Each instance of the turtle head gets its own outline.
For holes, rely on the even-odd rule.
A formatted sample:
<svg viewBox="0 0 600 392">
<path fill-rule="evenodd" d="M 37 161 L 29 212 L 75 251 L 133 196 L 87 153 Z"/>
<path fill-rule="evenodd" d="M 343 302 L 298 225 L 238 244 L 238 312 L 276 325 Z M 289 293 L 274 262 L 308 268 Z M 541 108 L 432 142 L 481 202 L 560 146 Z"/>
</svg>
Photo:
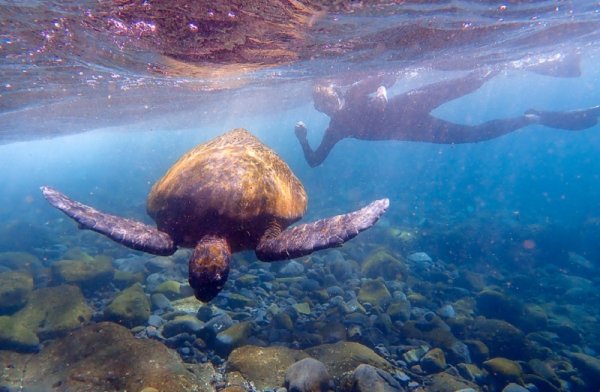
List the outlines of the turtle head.
<svg viewBox="0 0 600 392">
<path fill-rule="evenodd" d="M 230 267 L 231 253 L 231 249 L 225 238 L 208 236 L 201 239 L 196 246 L 189 261 L 189 282 L 194 291 L 195 298 L 203 302 L 208 302 L 214 298 L 222 289 L 227 280 Z"/>
</svg>

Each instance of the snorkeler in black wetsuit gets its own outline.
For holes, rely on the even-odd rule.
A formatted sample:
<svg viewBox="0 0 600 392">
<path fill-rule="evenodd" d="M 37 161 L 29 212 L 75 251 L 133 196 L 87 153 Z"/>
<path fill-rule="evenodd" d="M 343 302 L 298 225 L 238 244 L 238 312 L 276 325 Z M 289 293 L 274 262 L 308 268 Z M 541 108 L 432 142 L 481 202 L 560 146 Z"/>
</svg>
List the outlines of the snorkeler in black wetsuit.
<svg viewBox="0 0 600 392">
<path fill-rule="evenodd" d="M 386 89 L 394 84 L 395 78 L 385 75 L 370 77 L 352 85 L 343 96 L 337 88 L 331 85 L 316 85 L 313 91 L 315 108 L 330 117 L 330 123 L 317 150 L 312 150 L 307 139 L 307 130 L 302 121 L 296 124 L 295 133 L 302 147 L 306 160 L 311 167 L 320 166 L 337 142 L 345 138 L 353 138 L 363 140 L 392 140 L 413 141 L 446 144 L 471 143 L 489 140 L 507 134 L 531 124 L 541 124 L 549 127 L 570 130 L 587 129 L 597 124 L 600 113 L 600 106 L 579 110 L 563 112 L 556 112 L 529 110 L 521 116 L 511 118 L 491 120 L 478 125 L 466 125 L 450 122 L 433 116 L 429 113 L 442 104 L 475 91 L 497 73 L 488 70 L 473 72 L 463 77 L 431 84 L 393 97 L 388 100 Z"/>
</svg>

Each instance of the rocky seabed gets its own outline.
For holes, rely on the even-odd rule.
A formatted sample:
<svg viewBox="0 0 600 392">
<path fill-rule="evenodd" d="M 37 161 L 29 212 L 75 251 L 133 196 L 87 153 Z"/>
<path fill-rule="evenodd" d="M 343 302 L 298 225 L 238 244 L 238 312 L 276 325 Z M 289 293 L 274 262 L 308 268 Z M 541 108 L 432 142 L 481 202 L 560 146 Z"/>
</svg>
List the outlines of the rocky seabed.
<svg viewBox="0 0 600 392">
<path fill-rule="evenodd" d="M 328 391 L 368 392 L 381 391 L 447 392 L 488 391 L 517 392 L 598 391 L 600 387 L 600 360 L 598 356 L 597 309 L 592 305 L 598 281 L 586 273 L 559 271 L 550 265 L 538 270 L 534 279 L 510 268 L 479 272 L 474 266 L 434 260 L 423 252 L 394 252 L 391 247 L 352 245 L 284 263 L 258 263 L 245 253 L 236 258 L 226 289 L 208 305 L 197 302 L 186 282 L 188 251 L 180 251 L 171 257 L 94 254 L 91 250 L 65 249 L 57 259 L 40 261 L 36 256 L 21 252 L 0 252 L 0 391 L 250 391 L 305 392 Z M 582 256 L 572 254 L 575 263 L 582 264 Z"/>
</svg>

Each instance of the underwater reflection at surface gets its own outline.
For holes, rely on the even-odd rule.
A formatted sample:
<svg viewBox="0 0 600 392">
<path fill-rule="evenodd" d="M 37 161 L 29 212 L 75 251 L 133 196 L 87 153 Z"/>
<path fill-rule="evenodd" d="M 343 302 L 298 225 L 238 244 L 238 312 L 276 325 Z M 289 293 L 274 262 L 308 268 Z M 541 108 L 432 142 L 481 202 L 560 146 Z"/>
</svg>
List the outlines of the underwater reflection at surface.
<svg viewBox="0 0 600 392">
<path fill-rule="evenodd" d="M 539 68 L 540 72 L 576 76 L 577 68 L 569 65 L 560 70 L 550 70 L 549 58 L 592 53 L 598 33 L 597 3 L 583 2 L 556 5 L 552 2 L 512 2 L 509 7 L 467 1 L 455 4 L 432 2 L 330 2 L 276 2 L 258 1 L 234 3 L 197 2 L 191 3 L 172 0 L 167 2 L 110 1 L 12 3 L 0 7 L 1 61 L 5 83 L 0 86 L 0 108 L 1 140 L 8 141 L 83 131 L 144 121 L 158 121 L 163 129 L 184 128 L 195 123 L 237 114 L 214 102 L 227 102 L 233 93 L 254 96 L 245 102 L 245 114 L 293 107 L 307 101 L 311 81 L 325 77 L 359 79 L 376 71 L 402 75 L 406 72 L 425 72 L 430 69 L 456 71 L 510 63 L 513 68 Z"/>
</svg>

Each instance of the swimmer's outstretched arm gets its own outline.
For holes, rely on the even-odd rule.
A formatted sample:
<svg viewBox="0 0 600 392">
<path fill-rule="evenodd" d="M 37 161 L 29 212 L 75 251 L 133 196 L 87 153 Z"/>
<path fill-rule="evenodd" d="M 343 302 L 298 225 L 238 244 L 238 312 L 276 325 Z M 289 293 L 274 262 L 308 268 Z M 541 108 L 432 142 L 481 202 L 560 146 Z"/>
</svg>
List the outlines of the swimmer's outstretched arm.
<svg viewBox="0 0 600 392">
<path fill-rule="evenodd" d="M 380 75 L 370 76 L 353 84 L 346 93 L 344 97 L 346 101 L 349 105 L 358 100 L 364 101 L 366 96 L 377 91 L 379 87 L 389 88 L 393 86 L 396 80 L 395 76 L 390 74 L 378 74 Z"/>
<path fill-rule="evenodd" d="M 341 138 L 337 137 L 328 127 L 319 146 L 316 150 L 312 150 L 307 139 L 307 129 L 305 125 L 301 120 L 295 126 L 295 134 L 301 145 L 306 160 L 310 167 L 315 167 L 321 164 L 326 158 L 334 146 Z"/>
<path fill-rule="evenodd" d="M 491 69 L 482 69 L 470 73 L 464 76 L 455 79 L 445 80 L 420 87 L 398 96 L 396 100 L 392 99 L 393 103 L 400 106 L 396 110 L 404 110 L 404 105 L 406 105 L 408 100 L 412 108 L 419 108 L 424 112 L 429 112 L 447 102 L 460 98 L 477 90 L 487 81 L 496 75 L 498 71 Z"/>
</svg>

